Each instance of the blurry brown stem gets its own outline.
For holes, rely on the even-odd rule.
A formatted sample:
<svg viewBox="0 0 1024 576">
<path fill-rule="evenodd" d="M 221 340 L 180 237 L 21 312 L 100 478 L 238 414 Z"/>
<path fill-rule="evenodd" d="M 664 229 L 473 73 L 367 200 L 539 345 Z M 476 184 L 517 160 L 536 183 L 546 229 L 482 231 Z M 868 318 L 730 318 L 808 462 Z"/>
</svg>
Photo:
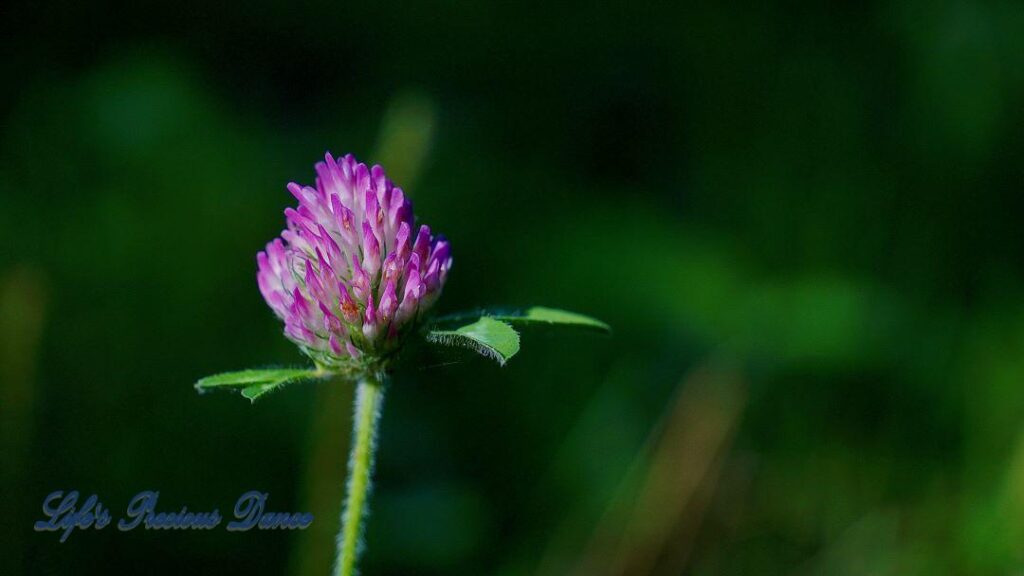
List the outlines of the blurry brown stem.
<svg viewBox="0 0 1024 576">
<path fill-rule="evenodd" d="M 675 562 L 685 564 L 685 557 L 707 503 L 697 500 L 710 498 L 710 490 L 702 491 L 700 487 L 712 485 L 743 409 L 744 388 L 738 375 L 730 370 L 706 366 L 694 371 L 684 380 L 661 434 L 653 432 L 648 442 L 654 449 L 634 497 L 615 502 L 604 516 L 574 573 L 581 576 L 598 574 L 639 576 L 653 572 L 677 528 L 686 524 L 689 541 L 675 543 Z"/>
</svg>

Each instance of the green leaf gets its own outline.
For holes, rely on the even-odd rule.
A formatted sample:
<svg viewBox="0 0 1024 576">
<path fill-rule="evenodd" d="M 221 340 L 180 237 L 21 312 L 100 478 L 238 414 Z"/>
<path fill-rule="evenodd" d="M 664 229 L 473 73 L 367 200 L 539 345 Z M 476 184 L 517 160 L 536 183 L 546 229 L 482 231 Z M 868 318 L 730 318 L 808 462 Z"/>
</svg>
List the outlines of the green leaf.
<svg viewBox="0 0 1024 576">
<path fill-rule="evenodd" d="M 241 389 L 242 395 L 253 402 L 263 395 L 282 386 L 305 380 L 317 379 L 325 376 L 321 371 L 314 369 L 251 369 L 241 371 L 225 373 L 207 377 L 200 380 L 195 384 L 195 389 L 201 393 L 211 390 L 221 388 L 230 389 Z"/>
<path fill-rule="evenodd" d="M 454 323 L 470 321 L 483 317 L 488 317 L 519 326 L 552 326 L 593 331 L 610 334 L 611 330 L 608 324 L 589 316 L 564 310 L 538 306 L 534 306 L 523 310 L 496 309 L 457 313 L 439 318 L 434 322 L 434 326 L 448 326 Z"/>
<path fill-rule="evenodd" d="M 255 402 L 260 396 L 286 384 L 284 381 L 279 383 L 261 384 L 246 387 L 241 391 L 242 396 L 248 399 L 252 402 Z"/>
<path fill-rule="evenodd" d="M 533 306 L 519 313 L 509 314 L 494 314 L 494 318 L 516 324 L 531 325 L 540 324 L 582 329 L 610 333 L 611 329 L 609 325 L 592 317 L 577 313 L 563 310 L 539 306 Z"/>
<path fill-rule="evenodd" d="M 507 323 L 485 316 L 471 323 L 452 330 L 432 330 L 426 334 L 427 341 L 442 345 L 467 347 L 482 355 L 492 358 L 502 365 L 518 352 L 520 347 L 519 334 Z"/>
</svg>

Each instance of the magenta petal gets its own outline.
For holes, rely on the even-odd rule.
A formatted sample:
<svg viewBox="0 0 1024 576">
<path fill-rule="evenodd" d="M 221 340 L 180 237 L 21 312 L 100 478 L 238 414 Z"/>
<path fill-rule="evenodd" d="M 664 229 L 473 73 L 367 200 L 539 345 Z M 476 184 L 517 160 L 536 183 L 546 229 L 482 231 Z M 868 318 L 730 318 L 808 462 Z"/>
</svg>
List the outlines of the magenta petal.
<svg viewBox="0 0 1024 576">
<path fill-rule="evenodd" d="M 429 252 L 431 237 L 429 226 L 423 225 L 420 228 L 413 246 L 413 252 L 418 254 L 420 261 L 426 263 Z"/>
<path fill-rule="evenodd" d="M 405 262 L 411 250 L 409 243 L 410 227 L 407 223 L 403 222 L 399 225 L 396 235 L 394 251 L 397 257 L 400 262 Z"/>
<path fill-rule="evenodd" d="M 266 250 L 269 259 L 273 267 L 274 274 L 280 275 L 284 268 L 284 263 L 286 259 L 286 251 L 283 243 L 280 239 L 276 239 L 267 245 Z"/>
<path fill-rule="evenodd" d="M 375 191 L 382 191 L 386 189 L 388 183 L 384 169 L 379 165 L 374 164 L 371 168 L 370 173 L 371 173 L 372 185 Z"/>
<path fill-rule="evenodd" d="M 337 293 L 333 289 L 336 283 L 332 281 L 336 278 L 336 274 L 333 268 L 324 256 L 322 251 L 317 247 L 316 254 L 320 270 L 321 282 L 329 296 L 336 297 Z"/>
<path fill-rule="evenodd" d="M 389 226 L 395 229 L 399 226 L 399 213 L 406 204 L 404 193 L 401 189 L 396 187 L 392 192 L 387 209 Z"/>
<path fill-rule="evenodd" d="M 448 261 L 450 256 L 450 245 L 443 237 L 439 236 L 437 242 L 436 242 L 432 251 L 428 265 L 436 261 L 436 262 L 443 263 Z"/>
<path fill-rule="evenodd" d="M 364 211 L 365 215 L 364 222 L 369 222 L 375 231 L 378 231 L 382 219 L 380 216 L 380 209 L 376 193 L 372 190 L 367 189 L 364 194 Z"/>
<path fill-rule="evenodd" d="M 338 197 L 333 197 L 332 202 L 336 204 L 334 211 L 338 232 L 343 240 L 350 247 L 355 247 L 358 243 L 358 237 L 355 228 L 355 217 L 353 211 L 342 204 Z"/>
<path fill-rule="evenodd" d="M 304 193 L 302 186 L 296 183 L 292 182 L 287 184 L 286 188 L 300 203 L 300 205 L 306 203 L 307 199 Z"/>
<path fill-rule="evenodd" d="M 292 305 L 290 310 L 295 317 L 305 322 L 312 318 L 312 310 L 308 302 L 299 290 L 298 288 L 295 288 L 292 295 L 293 299 Z"/>
<path fill-rule="evenodd" d="M 420 266 L 420 261 L 418 253 L 412 253 L 408 261 L 404 274 L 406 278 L 409 278 L 413 270 L 419 270 Z"/>
<path fill-rule="evenodd" d="M 317 342 L 317 337 L 313 332 L 301 324 L 294 322 L 290 322 L 286 324 L 286 332 L 292 339 L 307 345 L 315 346 Z"/>
<path fill-rule="evenodd" d="M 377 323 L 378 318 L 376 312 L 373 302 L 372 293 L 368 298 L 368 302 L 364 314 L 364 323 L 362 329 L 363 334 L 365 338 L 372 341 L 376 338 L 379 330 Z"/>
<path fill-rule="evenodd" d="M 318 305 L 324 317 L 324 328 L 331 333 L 340 333 L 343 329 L 341 322 L 326 306 L 323 302 L 319 302 Z"/>
<path fill-rule="evenodd" d="M 359 310 L 355 301 L 354 301 L 345 285 L 339 283 L 340 298 L 340 304 L 343 316 L 346 322 L 352 324 L 357 322 L 359 318 Z"/>
<path fill-rule="evenodd" d="M 321 243 L 326 249 L 329 260 L 333 267 L 344 261 L 344 258 L 341 250 L 339 246 L 331 235 L 322 224 L 318 224 L 318 229 Z"/>
<path fill-rule="evenodd" d="M 351 342 L 346 342 L 345 346 L 348 353 L 352 358 L 357 359 L 361 357 L 362 353 L 359 349 L 354 346 Z"/>
<path fill-rule="evenodd" d="M 439 287 L 440 281 L 440 265 L 437 260 L 433 260 L 428 268 L 426 273 L 423 278 L 423 282 L 426 287 L 426 292 L 433 292 Z"/>
<path fill-rule="evenodd" d="M 408 277 L 407 278 L 403 298 L 403 302 L 407 300 L 413 300 L 417 299 L 422 295 L 423 289 L 420 273 L 418 267 L 411 269 Z"/>
<path fill-rule="evenodd" d="M 315 300 L 320 302 L 325 301 L 328 299 L 324 289 L 316 273 L 310 260 L 305 260 L 305 277 L 306 287 L 310 294 Z"/>
<path fill-rule="evenodd" d="M 376 314 L 376 309 L 374 305 L 372 294 L 368 295 L 367 303 L 364 314 L 364 323 L 375 323 L 377 319 Z"/>
<path fill-rule="evenodd" d="M 343 347 L 336 334 L 331 333 L 328 340 L 330 348 L 333 353 L 338 356 L 342 356 L 348 353 Z"/>
<path fill-rule="evenodd" d="M 385 259 L 383 264 L 381 277 L 383 282 L 397 281 L 401 272 L 401 264 L 394 253 L 390 253 Z"/>
<path fill-rule="evenodd" d="M 352 287 L 356 297 L 360 300 L 364 300 L 369 295 L 370 289 L 370 280 L 368 274 L 364 271 L 355 255 L 352 255 Z"/>
<path fill-rule="evenodd" d="M 370 224 L 364 221 L 363 226 L 363 255 L 362 268 L 371 276 L 375 276 L 380 269 L 381 265 L 381 257 L 380 244 Z"/>
<path fill-rule="evenodd" d="M 387 320 L 393 317 L 398 305 L 396 294 L 395 284 L 393 280 L 389 280 L 381 297 L 380 302 L 380 312 L 383 320 Z"/>
</svg>

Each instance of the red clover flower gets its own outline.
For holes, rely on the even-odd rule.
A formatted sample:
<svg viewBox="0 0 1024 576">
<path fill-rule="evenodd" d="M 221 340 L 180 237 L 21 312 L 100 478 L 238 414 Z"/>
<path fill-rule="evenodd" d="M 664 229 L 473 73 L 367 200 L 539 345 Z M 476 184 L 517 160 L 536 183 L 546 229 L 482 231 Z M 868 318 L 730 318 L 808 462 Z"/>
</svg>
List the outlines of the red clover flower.
<svg viewBox="0 0 1024 576">
<path fill-rule="evenodd" d="M 288 228 L 257 255 L 259 288 L 266 302 L 285 325 L 285 335 L 321 366 L 334 367 L 365 357 L 382 358 L 392 354 L 440 295 L 452 264 L 449 242 L 442 236 L 434 236 L 425 224 L 416 229 L 412 203 L 377 164 L 369 168 L 349 154 L 336 160 L 328 153 L 316 166 L 315 187 L 290 183 L 287 188 L 298 201 L 298 207 L 284 210 Z"/>
</svg>

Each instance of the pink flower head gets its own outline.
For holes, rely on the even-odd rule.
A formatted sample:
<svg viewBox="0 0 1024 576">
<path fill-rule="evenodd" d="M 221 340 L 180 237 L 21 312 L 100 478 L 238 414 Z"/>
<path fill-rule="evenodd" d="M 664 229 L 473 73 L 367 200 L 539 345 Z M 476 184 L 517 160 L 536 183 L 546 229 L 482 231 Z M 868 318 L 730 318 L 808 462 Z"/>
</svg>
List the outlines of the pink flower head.
<svg viewBox="0 0 1024 576">
<path fill-rule="evenodd" d="M 441 236 L 434 236 L 426 225 L 416 228 L 411 202 L 386 176 L 380 165 L 369 168 L 349 154 L 336 160 L 328 153 L 316 166 L 315 188 L 289 183 L 288 189 L 299 201 L 298 207 L 284 210 L 288 228 L 257 254 L 257 281 L 264 299 L 285 325 L 285 334 L 316 362 L 333 367 L 355 358 L 384 356 L 396 350 L 403 336 L 411 331 L 440 294 L 452 264 L 449 243 Z"/>
</svg>

